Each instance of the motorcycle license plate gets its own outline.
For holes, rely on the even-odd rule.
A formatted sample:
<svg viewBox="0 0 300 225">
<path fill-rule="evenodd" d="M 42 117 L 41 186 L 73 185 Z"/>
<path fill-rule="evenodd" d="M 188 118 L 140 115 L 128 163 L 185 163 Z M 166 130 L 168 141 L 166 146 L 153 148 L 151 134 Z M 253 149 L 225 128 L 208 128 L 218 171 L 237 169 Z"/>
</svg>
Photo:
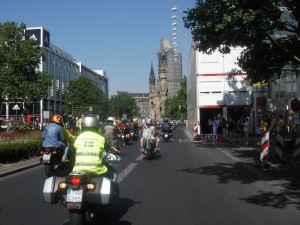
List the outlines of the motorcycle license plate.
<svg viewBox="0 0 300 225">
<path fill-rule="evenodd" d="M 43 154 L 43 162 L 49 162 L 50 161 L 51 153 L 49 154 Z"/>
<path fill-rule="evenodd" d="M 83 192 L 82 190 L 74 190 L 68 189 L 67 192 L 67 202 L 82 202 L 82 198 Z"/>
</svg>

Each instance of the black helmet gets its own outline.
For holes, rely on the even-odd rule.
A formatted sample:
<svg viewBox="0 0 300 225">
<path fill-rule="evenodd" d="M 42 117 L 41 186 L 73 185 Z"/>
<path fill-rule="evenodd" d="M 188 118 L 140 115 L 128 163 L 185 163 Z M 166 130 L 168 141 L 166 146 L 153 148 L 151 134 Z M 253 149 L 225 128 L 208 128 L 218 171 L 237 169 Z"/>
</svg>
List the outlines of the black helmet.
<svg viewBox="0 0 300 225">
<path fill-rule="evenodd" d="M 100 126 L 99 120 L 96 115 L 92 114 L 86 114 L 88 115 L 84 115 L 82 121 L 82 128 L 85 129 L 95 129 L 95 130 L 99 129 L 99 124 Z"/>
</svg>

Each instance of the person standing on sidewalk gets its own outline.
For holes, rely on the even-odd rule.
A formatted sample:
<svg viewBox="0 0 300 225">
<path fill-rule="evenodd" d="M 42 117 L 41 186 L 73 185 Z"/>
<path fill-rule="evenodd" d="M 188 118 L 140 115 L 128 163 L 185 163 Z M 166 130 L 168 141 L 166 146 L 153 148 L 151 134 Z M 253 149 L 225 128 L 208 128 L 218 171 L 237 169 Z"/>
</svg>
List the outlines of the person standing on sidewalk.
<svg viewBox="0 0 300 225">
<path fill-rule="evenodd" d="M 246 141 L 245 144 L 248 145 L 249 143 L 249 139 L 250 125 L 250 121 L 248 117 L 245 118 L 244 127 L 245 141 Z"/>
<path fill-rule="evenodd" d="M 240 143 L 241 145 L 244 138 L 244 118 L 242 115 L 238 121 L 237 128 L 239 133 L 240 139 Z"/>
</svg>

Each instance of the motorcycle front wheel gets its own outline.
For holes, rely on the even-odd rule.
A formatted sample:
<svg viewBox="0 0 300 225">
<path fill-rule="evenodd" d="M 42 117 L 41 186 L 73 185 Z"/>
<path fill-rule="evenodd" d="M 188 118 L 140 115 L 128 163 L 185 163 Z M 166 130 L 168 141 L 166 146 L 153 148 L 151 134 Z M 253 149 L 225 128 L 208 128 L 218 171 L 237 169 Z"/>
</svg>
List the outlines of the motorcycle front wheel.
<svg viewBox="0 0 300 225">
<path fill-rule="evenodd" d="M 79 211 L 73 211 L 75 212 L 71 211 L 73 212 L 69 212 L 69 225 L 83 225 L 84 223 L 84 218 L 83 214 Z"/>
</svg>

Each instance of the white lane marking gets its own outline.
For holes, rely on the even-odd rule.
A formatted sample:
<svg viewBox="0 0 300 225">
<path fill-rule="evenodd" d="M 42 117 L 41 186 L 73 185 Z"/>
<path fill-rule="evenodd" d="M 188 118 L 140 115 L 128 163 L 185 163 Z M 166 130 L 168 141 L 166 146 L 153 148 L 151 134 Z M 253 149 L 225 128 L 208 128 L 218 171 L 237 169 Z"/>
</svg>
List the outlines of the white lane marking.
<svg viewBox="0 0 300 225">
<path fill-rule="evenodd" d="M 129 164 L 121 173 L 119 173 L 118 177 L 118 181 L 119 183 L 122 182 L 125 177 L 133 170 L 135 166 L 137 166 L 138 163 L 133 163 Z"/>
<path fill-rule="evenodd" d="M 118 182 L 122 182 L 125 178 L 134 168 L 134 167 L 138 165 L 138 163 L 132 163 L 128 165 L 124 170 L 119 173 L 118 178 Z M 134 160 L 139 161 L 141 161 L 145 156 L 142 154 L 141 154 Z"/>
</svg>

